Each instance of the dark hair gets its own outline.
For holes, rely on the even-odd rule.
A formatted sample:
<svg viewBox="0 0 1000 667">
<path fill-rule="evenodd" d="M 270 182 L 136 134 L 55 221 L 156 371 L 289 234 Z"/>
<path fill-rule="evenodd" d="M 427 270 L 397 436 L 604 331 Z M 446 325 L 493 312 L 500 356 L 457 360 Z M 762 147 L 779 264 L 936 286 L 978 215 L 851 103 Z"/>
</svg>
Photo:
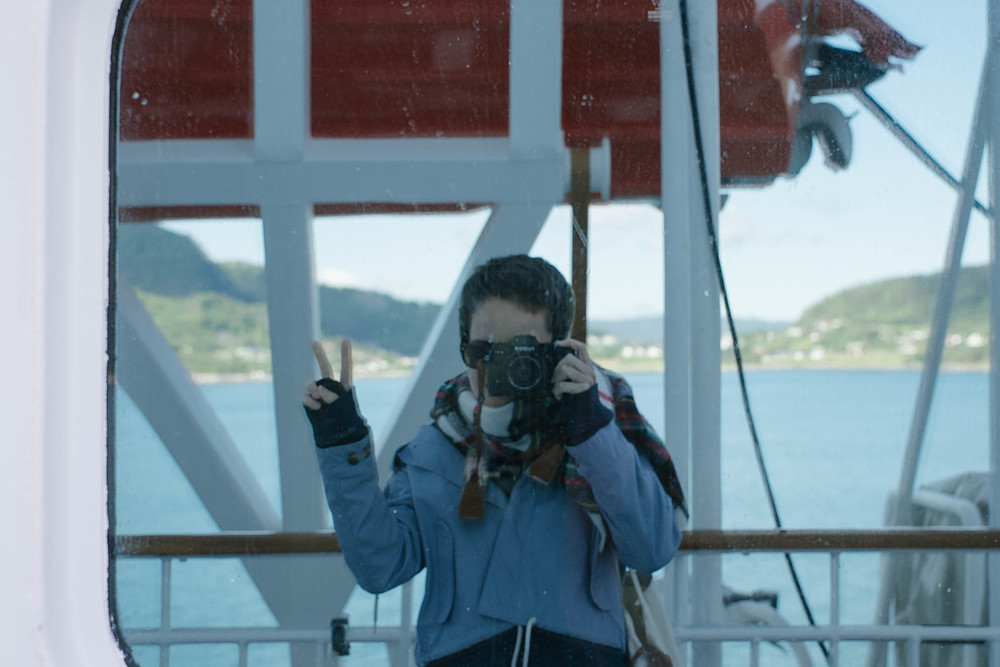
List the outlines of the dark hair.
<svg viewBox="0 0 1000 667">
<path fill-rule="evenodd" d="M 571 287 L 561 273 L 545 260 L 524 255 L 512 255 L 492 259 L 476 268 L 463 287 L 459 310 L 461 340 L 463 344 L 469 342 L 469 331 L 473 313 L 481 302 L 490 298 L 509 300 L 533 314 L 545 310 L 547 325 L 555 340 L 568 338 L 574 314 L 574 295 Z"/>
</svg>

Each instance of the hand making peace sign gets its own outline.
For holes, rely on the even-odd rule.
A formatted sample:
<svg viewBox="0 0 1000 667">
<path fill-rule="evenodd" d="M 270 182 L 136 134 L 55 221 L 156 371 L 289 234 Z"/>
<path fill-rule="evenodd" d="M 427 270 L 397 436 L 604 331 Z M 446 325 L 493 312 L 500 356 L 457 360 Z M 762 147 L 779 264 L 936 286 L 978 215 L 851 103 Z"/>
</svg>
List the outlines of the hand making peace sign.
<svg viewBox="0 0 1000 667">
<path fill-rule="evenodd" d="M 344 339 L 341 345 L 341 365 L 339 382 L 333 380 L 333 368 L 320 342 L 313 342 L 312 348 L 320 369 L 321 378 L 330 380 L 340 388 L 342 393 L 348 392 L 352 385 L 352 367 L 351 344 L 349 339 Z M 339 394 L 325 386 L 314 381 L 310 381 L 306 386 L 307 392 L 302 395 L 301 401 L 304 406 L 312 410 L 319 410 L 323 404 L 331 404 L 339 398 Z"/>
</svg>

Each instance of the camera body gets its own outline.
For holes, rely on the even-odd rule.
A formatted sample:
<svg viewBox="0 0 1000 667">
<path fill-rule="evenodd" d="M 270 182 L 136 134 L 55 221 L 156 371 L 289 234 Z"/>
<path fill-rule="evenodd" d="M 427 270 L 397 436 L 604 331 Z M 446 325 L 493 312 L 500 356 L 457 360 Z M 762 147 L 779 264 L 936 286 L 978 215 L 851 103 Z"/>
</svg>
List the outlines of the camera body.
<svg viewBox="0 0 1000 667">
<path fill-rule="evenodd" d="M 539 343 L 536 337 L 531 335 L 515 336 L 509 343 L 494 343 L 486 362 L 486 382 L 487 392 L 493 396 L 511 397 L 515 399 L 538 398 L 551 390 L 550 382 L 555 367 L 563 357 L 573 353 L 571 348 L 556 345 L 552 343 Z"/>
</svg>

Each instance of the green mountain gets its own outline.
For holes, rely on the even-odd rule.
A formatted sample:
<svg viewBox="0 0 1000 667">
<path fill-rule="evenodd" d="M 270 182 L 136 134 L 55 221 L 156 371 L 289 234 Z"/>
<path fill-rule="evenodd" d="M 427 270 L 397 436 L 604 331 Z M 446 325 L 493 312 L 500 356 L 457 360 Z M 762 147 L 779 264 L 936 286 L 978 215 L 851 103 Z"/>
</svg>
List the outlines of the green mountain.
<svg viewBox="0 0 1000 667">
<path fill-rule="evenodd" d="M 595 319 L 588 322 L 588 332 L 597 335 L 611 334 L 623 340 L 644 343 L 657 343 L 663 340 L 664 328 L 664 319 L 662 315 L 614 320 L 599 320 Z M 785 328 L 791 323 L 771 320 L 749 319 L 736 319 L 735 324 L 739 335 L 751 334 L 755 332 L 780 330 Z M 721 329 L 726 330 L 728 325 L 723 317 Z"/>
<path fill-rule="evenodd" d="M 324 335 L 334 337 L 348 337 L 355 341 L 366 343 L 403 355 L 414 356 L 418 354 L 431 327 L 440 309 L 439 305 L 404 302 L 383 294 L 361 290 L 321 286 L 319 290 L 320 322 L 321 330 Z"/>
<path fill-rule="evenodd" d="M 940 283 L 941 273 L 889 279 L 848 289 L 825 299 L 806 310 L 797 324 L 806 325 L 825 320 L 830 321 L 839 319 L 857 326 L 927 326 L 930 322 Z M 958 281 L 952 309 L 951 324 L 954 329 L 969 331 L 976 330 L 985 331 L 988 318 L 988 266 L 963 267 Z"/>
<path fill-rule="evenodd" d="M 265 276 L 262 267 L 246 264 L 213 264 L 191 239 L 151 225 L 122 225 L 117 236 L 118 270 L 137 290 L 146 307 L 188 368 L 196 372 L 269 373 L 270 365 Z M 737 322 L 744 362 L 759 366 L 803 366 L 910 367 L 920 365 L 925 349 L 940 275 L 923 275 L 885 280 L 845 290 L 810 306 L 795 324 Z M 418 352 L 439 310 L 439 305 L 405 302 L 380 293 L 323 286 L 319 287 L 320 327 L 325 339 L 349 337 L 356 343 L 356 359 L 369 361 L 373 370 L 404 370 Z M 958 283 L 944 361 L 953 365 L 981 367 L 988 361 L 988 272 L 985 266 L 963 268 Z M 640 370 L 662 367 L 662 317 L 613 322 L 591 321 L 590 333 L 610 335 L 591 350 L 607 365 Z M 724 364 L 732 363 L 731 355 L 723 354 Z M 724 347 L 729 334 L 723 325 Z"/>
<path fill-rule="evenodd" d="M 119 226 L 116 237 L 117 265 L 119 274 L 125 277 L 137 290 L 172 297 L 179 297 L 206 292 L 221 294 L 240 301 L 250 302 L 263 300 L 262 294 L 246 287 L 241 269 L 234 270 L 238 278 L 230 277 L 223 267 L 210 261 L 196 244 L 188 237 L 165 230 L 153 224 L 132 223 Z"/>
<path fill-rule="evenodd" d="M 120 226 L 116 239 L 118 273 L 135 287 L 146 308 L 189 369 L 195 372 L 222 372 L 229 373 L 270 372 L 265 275 L 262 267 L 243 263 L 213 264 L 190 238 L 152 225 L 129 224 Z M 319 286 L 320 332 L 326 338 L 350 337 L 357 345 L 357 357 L 376 356 L 382 358 L 416 356 L 440 308 L 436 305 L 405 302 L 383 294 L 361 290 Z"/>
<path fill-rule="evenodd" d="M 933 274 L 890 279 L 848 289 L 824 299 L 806 310 L 795 325 L 781 330 L 743 336 L 741 342 L 744 360 L 751 364 L 770 365 L 824 365 L 878 367 L 915 367 L 921 364 L 926 351 L 941 275 Z M 988 362 L 989 307 L 988 288 L 988 266 L 963 267 L 958 281 L 946 338 L 943 360 L 945 364 L 955 367 L 983 368 Z"/>
</svg>

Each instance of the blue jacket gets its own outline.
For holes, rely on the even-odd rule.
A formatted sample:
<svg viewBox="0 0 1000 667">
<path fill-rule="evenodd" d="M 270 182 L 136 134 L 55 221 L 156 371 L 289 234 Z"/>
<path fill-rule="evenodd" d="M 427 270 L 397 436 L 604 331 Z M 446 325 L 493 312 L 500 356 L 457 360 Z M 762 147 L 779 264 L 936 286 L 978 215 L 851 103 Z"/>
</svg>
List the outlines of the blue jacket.
<svg viewBox="0 0 1000 667">
<path fill-rule="evenodd" d="M 457 507 L 463 484 L 464 456 L 433 426 L 423 426 L 412 441 L 397 452 L 400 465 L 380 491 L 369 436 L 356 443 L 316 450 L 327 497 L 346 562 L 362 588 L 376 594 L 400 585 L 427 567 L 426 594 L 417 620 L 416 662 L 420 666 L 536 618 L 540 628 L 625 650 L 623 611 L 615 555 L 624 564 L 649 573 L 664 566 L 676 552 L 681 537 L 672 502 L 647 463 L 612 422 L 578 445 L 567 448 L 591 486 L 608 528 L 609 542 L 600 550 L 600 533 L 588 516 L 556 480 L 546 485 L 524 474 L 507 497 L 492 481 L 487 488 L 485 516 L 480 521 L 459 520 Z"/>
</svg>

